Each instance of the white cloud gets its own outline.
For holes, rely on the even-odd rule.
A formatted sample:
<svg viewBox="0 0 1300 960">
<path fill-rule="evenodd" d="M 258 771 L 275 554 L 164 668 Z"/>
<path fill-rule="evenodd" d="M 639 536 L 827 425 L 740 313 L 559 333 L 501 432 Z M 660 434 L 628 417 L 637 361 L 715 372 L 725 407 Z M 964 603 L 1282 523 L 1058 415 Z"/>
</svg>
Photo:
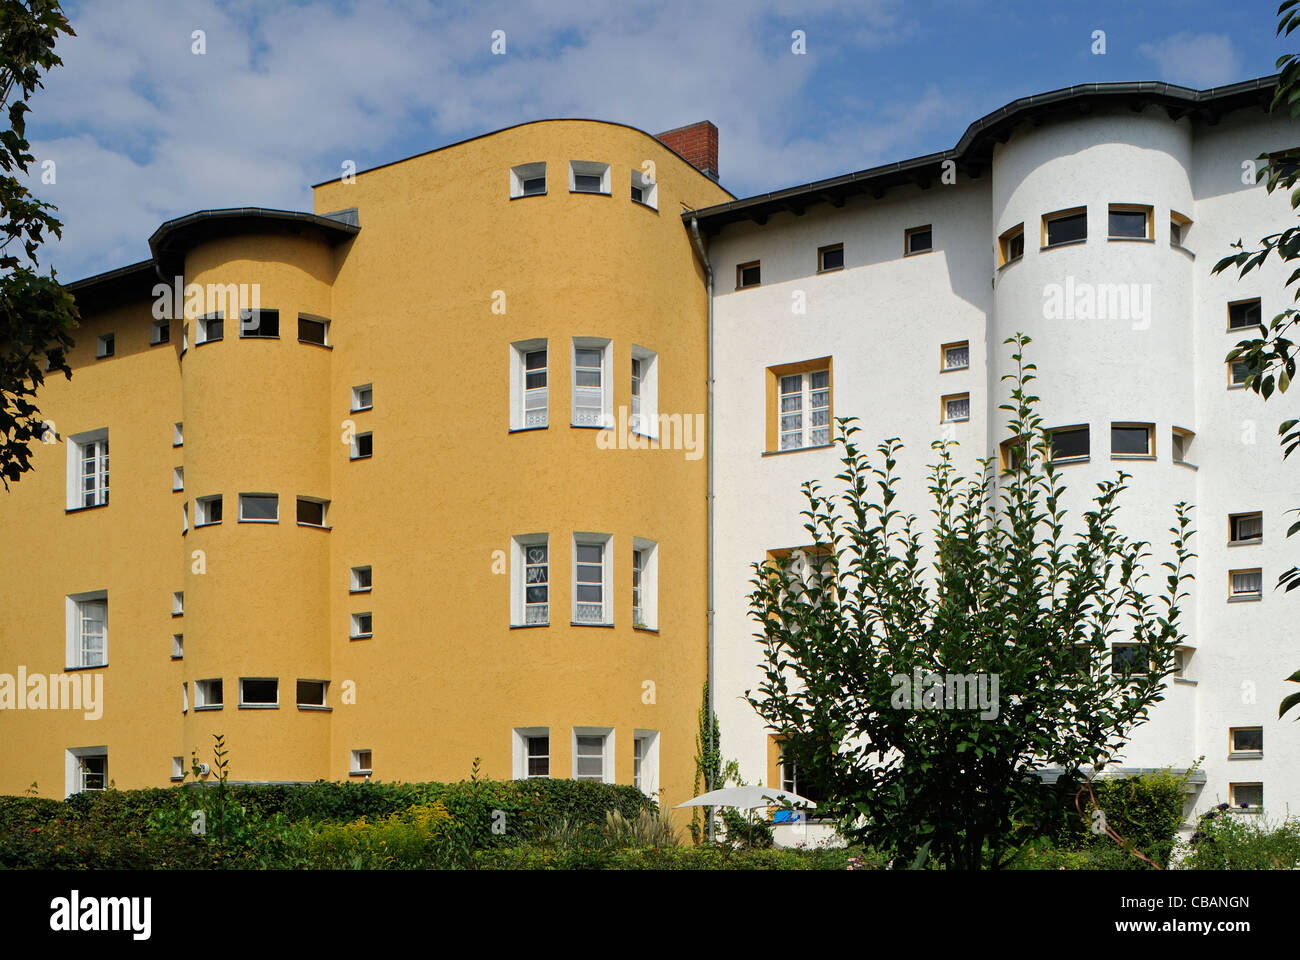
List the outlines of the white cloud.
<svg viewBox="0 0 1300 960">
<path fill-rule="evenodd" d="M 1239 60 L 1231 38 L 1223 34 L 1181 32 L 1154 44 L 1144 43 L 1139 45 L 1137 52 L 1155 62 L 1162 78 L 1169 82 L 1198 89 L 1204 89 L 1229 83 L 1239 79 Z"/>
</svg>

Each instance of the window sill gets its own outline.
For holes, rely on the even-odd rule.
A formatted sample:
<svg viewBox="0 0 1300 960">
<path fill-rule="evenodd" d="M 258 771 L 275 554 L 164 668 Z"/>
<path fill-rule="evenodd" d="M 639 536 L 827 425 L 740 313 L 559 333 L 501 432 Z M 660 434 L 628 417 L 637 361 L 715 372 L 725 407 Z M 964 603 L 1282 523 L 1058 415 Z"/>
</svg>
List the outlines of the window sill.
<svg viewBox="0 0 1300 960">
<path fill-rule="evenodd" d="M 1252 546 L 1259 545 L 1263 543 L 1262 537 L 1253 539 L 1245 540 L 1228 541 L 1226 545 L 1230 547 Z"/>
<path fill-rule="evenodd" d="M 1261 750 L 1256 752 L 1230 752 L 1227 756 L 1228 761 L 1238 760 L 1263 759 L 1263 754 Z"/>
<path fill-rule="evenodd" d="M 350 456 L 350 462 L 360 461 L 373 459 L 373 454 L 369 455 L 361 456 Z"/>
<path fill-rule="evenodd" d="M 1136 237 L 1114 236 L 1108 236 L 1108 241 L 1123 242 L 1133 242 L 1154 244 L 1156 240 L 1152 237 Z"/>
<path fill-rule="evenodd" d="M 358 777 L 364 776 L 367 777 L 371 776 L 373 772 L 372 770 L 357 770 L 349 772 L 349 776 Z"/>
<path fill-rule="evenodd" d="M 1040 252 L 1043 252 L 1063 247 L 1086 244 L 1087 238 L 1085 237 L 1080 239 L 1060 242 L 1053 244 L 1047 244 L 1040 247 Z"/>
<path fill-rule="evenodd" d="M 1013 259 L 1007 261 L 999 265 L 997 269 L 999 273 L 1012 265 L 1023 261 L 1023 253 L 1022 255 Z"/>
<path fill-rule="evenodd" d="M 844 270 L 843 266 L 821 269 L 817 270 L 817 275 L 821 275 L 826 274 L 840 272 Z"/>
<path fill-rule="evenodd" d="M 85 670 L 106 668 L 108 664 L 106 660 L 104 663 L 87 665 L 67 665 L 64 669 L 65 672 L 73 672 Z"/>
<path fill-rule="evenodd" d="M 358 594 L 368 594 L 372 592 L 372 587 L 367 587 L 363 588 L 349 589 L 349 594 L 355 595 Z"/>
<path fill-rule="evenodd" d="M 333 345 L 326 343 L 320 343 L 313 341 L 302 340 L 300 337 L 298 343 L 305 345 L 310 345 L 319 347 L 328 350 L 333 350 Z"/>
<path fill-rule="evenodd" d="M 737 286 L 734 290 L 738 292 L 744 290 L 756 289 L 762 286 L 761 282 L 756 284 L 751 284 L 744 286 Z"/>
<path fill-rule="evenodd" d="M 183 611 L 179 612 L 173 612 L 171 615 L 173 619 L 180 618 L 184 616 Z"/>
<path fill-rule="evenodd" d="M 607 197 L 611 197 L 613 193 L 601 191 L 597 191 L 579 190 L 570 188 L 570 194 L 572 195 L 576 194 L 600 196 Z"/>
<path fill-rule="evenodd" d="M 956 372 L 970 370 L 969 364 L 966 365 L 960 366 L 945 367 L 941 368 L 940 373 Z"/>
<path fill-rule="evenodd" d="M 638 200 L 634 198 L 630 198 L 633 203 L 658 213 L 659 211 L 658 207 L 647 203 L 641 200 Z"/>
<path fill-rule="evenodd" d="M 1090 456 L 1086 456 L 1063 458 L 1055 458 L 1048 461 L 1055 466 L 1061 466 L 1075 464 L 1086 463 L 1090 462 Z"/>
<path fill-rule="evenodd" d="M 958 418 L 941 420 L 940 424 L 948 424 L 965 423 L 970 421 L 969 417 L 964 418 Z"/>
<path fill-rule="evenodd" d="M 1235 807 L 1230 807 L 1228 812 L 1243 815 L 1258 815 L 1263 813 L 1262 807 L 1245 808 Z"/>
<path fill-rule="evenodd" d="M 833 443 L 829 443 L 784 450 L 773 450 L 763 451 L 761 456 L 765 457 L 789 454 L 815 450 L 823 450 L 832 448 L 836 445 Z"/>
<path fill-rule="evenodd" d="M 278 340 L 282 338 L 278 335 L 245 334 L 241 332 L 239 336 L 240 339 L 263 340 Z"/>
<path fill-rule="evenodd" d="M 97 509 L 108 506 L 108 502 L 100 504 L 96 504 L 66 508 L 64 513 L 71 513 L 82 512 Z"/>
<path fill-rule="evenodd" d="M 1142 461 L 1153 461 L 1157 459 L 1155 455 L 1121 454 L 1111 454 L 1111 460 Z"/>
<path fill-rule="evenodd" d="M 1172 680 L 1174 684 L 1182 684 L 1196 687 L 1198 682 L 1196 680 L 1180 677 L 1173 677 Z"/>
<path fill-rule="evenodd" d="M 526 629 L 548 627 L 550 621 L 542 623 L 516 624 L 510 624 L 510 630 L 521 629 Z"/>
<path fill-rule="evenodd" d="M 1247 324 L 1242 326 L 1234 327 L 1230 326 L 1225 329 L 1225 333 L 1241 333 L 1245 331 L 1255 330 L 1262 334 L 1268 333 L 1262 324 Z"/>
<path fill-rule="evenodd" d="M 351 635 L 349 639 L 354 641 L 361 640 L 365 640 L 372 639 L 374 633 L 365 633 L 367 634 Z"/>
<path fill-rule="evenodd" d="M 923 250 L 904 252 L 904 258 L 932 253 L 934 252 L 934 248 L 931 248 Z"/>
<path fill-rule="evenodd" d="M 183 655 L 170 654 L 170 659 L 174 661 L 178 661 L 183 660 Z"/>
<path fill-rule="evenodd" d="M 242 519 L 242 518 L 237 521 L 240 524 L 253 524 L 274 525 L 279 523 L 278 519 L 274 520 L 248 519 Z"/>
<path fill-rule="evenodd" d="M 1171 249 L 1179 251 L 1194 261 L 1196 255 L 1189 249 L 1179 244 L 1171 244 Z"/>
<path fill-rule="evenodd" d="M 1173 463 L 1184 467 L 1192 470 L 1196 470 L 1199 468 L 1194 464 L 1186 461 L 1174 460 Z"/>
<path fill-rule="evenodd" d="M 659 635 L 659 628 L 643 625 L 634 624 L 633 627 L 634 631 L 644 632 Z"/>
<path fill-rule="evenodd" d="M 1229 596 L 1226 601 L 1230 603 L 1251 602 L 1258 602 L 1262 600 L 1262 594 L 1257 595 L 1249 595 Z"/>
<path fill-rule="evenodd" d="M 300 711 L 311 712 L 332 712 L 332 708 L 324 705 L 316 705 L 298 704 L 296 708 Z"/>
<path fill-rule="evenodd" d="M 170 778 L 171 782 L 181 782 L 184 780 L 184 776 L 171 776 Z"/>
<path fill-rule="evenodd" d="M 244 704 L 242 703 L 238 705 L 238 709 L 243 710 L 279 710 L 279 704 Z"/>
<path fill-rule="evenodd" d="M 615 626 L 613 622 L 580 622 L 571 620 L 570 625 L 574 627 L 612 628 Z"/>
<path fill-rule="evenodd" d="M 318 529 L 328 532 L 332 530 L 331 526 L 306 523 L 299 521 L 295 524 L 299 527 Z"/>
<path fill-rule="evenodd" d="M 195 348 L 199 346 L 205 345 L 216 342 L 220 342 L 225 338 L 221 337 L 211 338 L 201 341 L 196 341 Z"/>
<path fill-rule="evenodd" d="M 195 712 L 218 711 L 222 710 L 224 705 L 212 705 L 196 706 L 192 708 Z"/>
<path fill-rule="evenodd" d="M 528 432 L 547 429 L 549 425 L 546 424 L 536 426 L 514 427 L 509 428 L 508 433 L 512 434 L 517 433 Z"/>
<path fill-rule="evenodd" d="M 570 423 L 571 428 L 578 429 L 603 430 L 615 428 L 613 424 L 608 424 L 595 425 Z"/>
<path fill-rule="evenodd" d="M 1247 384 L 1241 383 L 1237 383 L 1235 384 L 1229 384 L 1227 388 L 1229 390 L 1244 390 Z"/>
<path fill-rule="evenodd" d="M 542 191 L 537 193 L 522 194 L 512 195 L 510 199 L 512 200 L 532 198 L 533 197 L 546 196 L 548 191 Z"/>
<path fill-rule="evenodd" d="M 174 449 L 179 448 L 183 446 L 183 441 L 179 443 L 173 442 L 173 444 L 172 445 Z"/>
<path fill-rule="evenodd" d="M 197 521 L 194 525 L 194 529 L 198 529 L 213 526 L 221 525 L 221 521 L 211 521 L 213 522 L 197 523 Z"/>
<path fill-rule="evenodd" d="M 352 413 L 358 413 L 371 411 L 373 409 L 373 405 L 364 407 L 353 408 L 349 411 Z"/>
</svg>

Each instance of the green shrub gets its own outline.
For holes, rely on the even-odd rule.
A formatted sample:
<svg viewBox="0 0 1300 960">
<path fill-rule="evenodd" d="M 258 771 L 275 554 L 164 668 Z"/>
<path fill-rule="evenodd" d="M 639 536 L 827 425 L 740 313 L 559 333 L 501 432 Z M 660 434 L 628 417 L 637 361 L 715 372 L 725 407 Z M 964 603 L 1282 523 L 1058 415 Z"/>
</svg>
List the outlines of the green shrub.
<svg viewBox="0 0 1300 960">
<path fill-rule="evenodd" d="M 883 860 L 872 854 L 838 848 L 802 851 L 783 849 L 732 849 L 722 844 L 651 848 L 616 848 L 580 850 L 526 845 L 478 851 L 473 858 L 478 869 L 507 870 L 561 870 L 586 869 L 643 870 L 848 870 L 850 857 L 869 867 L 883 867 Z"/>
<path fill-rule="evenodd" d="M 746 813 L 734 808 L 721 808 L 721 818 L 726 830 L 726 839 L 730 842 L 745 848 L 758 849 L 772 848 L 774 842 L 772 826 L 762 817 L 748 817 Z"/>
<path fill-rule="evenodd" d="M 458 865 L 450 840 L 454 827 L 454 820 L 440 801 L 427 804 L 418 804 L 374 822 L 362 818 L 349 824 L 324 823 L 309 844 L 314 866 L 326 868 L 401 869 L 449 867 Z"/>
<path fill-rule="evenodd" d="M 1192 870 L 1246 870 L 1295 869 L 1300 866 L 1300 819 L 1290 818 L 1271 826 L 1261 815 L 1234 813 L 1225 803 L 1203 814 L 1194 833 L 1184 848 L 1185 854 L 1179 867 Z"/>
<path fill-rule="evenodd" d="M 1164 771 L 1123 778 L 1098 778 L 1093 781 L 1093 789 L 1107 825 L 1139 851 L 1163 868 L 1168 866 L 1184 818 L 1183 811 L 1186 793 L 1186 776 Z M 1085 816 L 1081 818 L 1073 808 L 1069 810 L 1064 831 L 1058 838 L 1059 845 L 1069 849 L 1089 852 L 1088 862 L 1108 864 L 1100 869 L 1152 869 L 1143 860 L 1122 850 L 1112 838 L 1094 832 L 1095 814 L 1086 791 L 1081 800 Z M 1115 857 L 1110 851 L 1118 851 L 1120 855 Z"/>
</svg>

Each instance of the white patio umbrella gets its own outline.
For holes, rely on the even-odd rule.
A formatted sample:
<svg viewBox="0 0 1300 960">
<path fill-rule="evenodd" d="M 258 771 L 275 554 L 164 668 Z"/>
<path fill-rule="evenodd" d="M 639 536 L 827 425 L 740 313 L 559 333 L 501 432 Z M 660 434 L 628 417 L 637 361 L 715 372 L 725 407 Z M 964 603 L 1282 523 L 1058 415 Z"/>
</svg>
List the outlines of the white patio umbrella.
<svg viewBox="0 0 1300 960">
<path fill-rule="evenodd" d="M 805 805 L 810 808 L 815 808 L 817 803 L 792 793 L 770 787 L 756 786 L 744 786 L 714 790 L 677 805 L 677 808 L 692 806 L 713 806 L 732 807 L 746 810 L 789 803 Z"/>
</svg>

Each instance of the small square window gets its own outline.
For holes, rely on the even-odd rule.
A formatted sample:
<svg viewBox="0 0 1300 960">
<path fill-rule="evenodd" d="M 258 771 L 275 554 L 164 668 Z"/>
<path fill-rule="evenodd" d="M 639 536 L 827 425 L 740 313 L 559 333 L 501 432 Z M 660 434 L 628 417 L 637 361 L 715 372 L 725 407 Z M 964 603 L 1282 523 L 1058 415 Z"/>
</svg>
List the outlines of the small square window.
<svg viewBox="0 0 1300 960">
<path fill-rule="evenodd" d="M 150 340 L 150 344 L 154 346 L 164 344 L 169 342 L 170 330 L 170 320 L 156 320 L 151 323 Z"/>
<path fill-rule="evenodd" d="M 372 763 L 372 751 L 369 749 L 359 749 L 350 751 L 350 775 L 367 775 L 371 774 L 373 770 Z"/>
<path fill-rule="evenodd" d="M 239 521 L 244 522 L 278 522 L 278 494 L 239 494 Z"/>
<path fill-rule="evenodd" d="M 74 754 L 77 765 L 77 792 L 106 790 L 108 782 L 107 775 L 107 753 L 90 753 Z"/>
<path fill-rule="evenodd" d="M 351 614 L 351 628 L 350 639 L 365 639 L 373 636 L 372 625 L 372 614 L 369 612 L 362 612 Z"/>
<path fill-rule="evenodd" d="M 828 245 L 818 249 L 818 272 L 828 272 L 842 269 L 844 265 L 844 255 L 843 244 Z"/>
<path fill-rule="evenodd" d="M 299 314 L 298 321 L 298 342 L 328 346 L 328 330 L 330 321 L 323 318 Z"/>
<path fill-rule="evenodd" d="M 514 198 L 526 196 L 543 195 L 547 192 L 546 175 L 546 162 L 535 162 L 519 165 L 510 169 L 510 196 Z"/>
<path fill-rule="evenodd" d="M 944 372 L 954 370 L 967 369 L 969 365 L 970 354 L 968 340 L 956 343 L 942 345 L 941 349 L 942 361 L 941 368 Z"/>
<path fill-rule="evenodd" d="M 941 421 L 945 423 L 965 421 L 970 420 L 970 399 L 969 394 L 961 394 L 942 397 L 942 414 Z"/>
<path fill-rule="evenodd" d="M 1256 543 L 1262 541 L 1262 512 L 1245 513 L 1229 515 L 1230 529 L 1230 543 Z"/>
<path fill-rule="evenodd" d="M 1247 382 L 1250 372 L 1250 368 L 1248 362 L 1244 360 L 1235 360 L 1228 363 L 1229 379 L 1229 387 L 1235 387 L 1244 386 Z"/>
<path fill-rule="evenodd" d="M 1171 247 L 1185 249 L 1187 239 L 1191 226 L 1191 220 L 1175 211 L 1171 211 L 1170 228 L 1170 241 Z"/>
<path fill-rule="evenodd" d="M 1232 810 L 1238 812 L 1252 812 L 1257 813 L 1262 810 L 1263 802 L 1263 783 L 1229 783 L 1229 802 Z"/>
<path fill-rule="evenodd" d="M 1043 216 L 1043 246 L 1048 247 L 1086 240 L 1087 234 L 1087 215 L 1086 208 L 1072 208 Z"/>
<path fill-rule="evenodd" d="M 1108 236 L 1113 239 L 1152 239 L 1152 210 L 1151 206 L 1121 204 L 1110 204 L 1108 210 Z"/>
<path fill-rule="evenodd" d="M 223 679 L 216 678 L 195 681 L 195 709 L 220 709 L 223 705 Z"/>
<path fill-rule="evenodd" d="M 278 680 L 274 678 L 240 678 L 240 700 L 239 704 L 240 708 L 252 707 L 257 708 L 278 707 Z"/>
<path fill-rule="evenodd" d="M 173 469 L 173 484 L 172 488 L 173 492 L 183 491 L 184 487 L 184 475 L 182 466 L 178 466 Z"/>
<path fill-rule="evenodd" d="M 932 229 L 930 225 L 926 225 L 905 230 L 905 255 L 927 252 L 932 249 Z"/>
<path fill-rule="evenodd" d="M 197 498 L 195 502 L 195 526 L 197 527 L 222 523 L 223 504 L 221 495 Z"/>
<path fill-rule="evenodd" d="M 328 681 L 318 680 L 307 680 L 299 679 L 296 683 L 296 699 L 298 707 L 323 708 L 327 706 L 327 697 Z"/>
<path fill-rule="evenodd" d="M 365 384 L 352 388 L 352 404 L 351 408 L 352 412 L 358 412 L 372 409 L 373 405 L 373 389 L 371 384 Z"/>
<path fill-rule="evenodd" d="M 297 497 L 297 524 L 304 525 L 322 527 L 326 526 L 327 501 L 303 497 Z"/>
<path fill-rule="evenodd" d="M 355 460 L 371 458 L 373 454 L 373 441 L 371 432 L 356 433 L 352 439 L 350 459 Z"/>
<path fill-rule="evenodd" d="M 1059 428 L 1050 431 L 1050 447 L 1052 459 L 1057 461 L 1083 459 L 1087 458 L 1090 453 L 1090 444 L 1089 429 L 1086 425 L 1081 427 Z"/>
<path fill-rule="evenodd" d="M 760 285 L 761 275 L 761 266 L 759 260 L 737 265 L 737 289 L 741 289 Z"/>
<path fill-rule="evenodd" d="M 1001 234 L 998 241 L 999 266 L 1005 265 L 1022 258 L 1024 253 L 1024 224 L 1020 223 Z"/>
<path fill-rule="evenodd" d="M 173 593 L 173 601 L 172 614 L 174 617 L 183 615 L 183 611 L 184 596 L 183 591 L 178 591 Z"/>
<path fill-rule="evenodd" d="M 183 423 L 179 422 L 174 423 L 173 442 L 173 447 L 178 447 L 183 445 Z"/>
<path fill-rule="evenodd" d="M 279 338 L 279 310 L 253 310 L 240 310 L 240 338 Z"/>
<path fill-rule="evenodd" d="M 631 171 L 631 199 L 657 210 L 657 183 L 649 178 L 642 170 L 635 169 Z"/>
<path fill-rule="evenodd" d="M 1230 729 L 1230 753 L 1237 753 L 1261 755 L 1263 750 L 1263 727 L 1238 727 Z"/>
<path fill-rule="evenodd" d="M 588 161 L 570 161 L 570 192 L 596 193 L 609 195 L 610 191 L 609 184 L 610 168 L 608 164 Z"/>
<path fill-rule="evenodd" d="M 111 333 L 98 336 L 96 358 L 105 358 L 113 356 L 115 351 L 115 335 Z"/>
<path fill-rule="evenodd" d="M 1233 600 L 1246 599 L 1262 599 L 1262 568 L 1255 568 L 1230 571 L 1230 593 L 1229 598 Z"/>
<path fill-rule="evenodd" d="M 1171 433 L 1171 456 L 1175 463 L 1189 463 L 1194 434 L 1189 431 L 1174 427 Z"/>
<path fill-rule="evenodd" d="M 1114 674 L 1146 674 L 1150 672 L 1150 655 L 1148 646 L 1144 644 L 1114 644 L 1112 648 L 1111 670 Z"/>
<path fill-rule="evenodd" d="M 1228 331 L 1262 326 L 1262 304 L 1260 298 L 1228 303 Z"/>
<path fill-rule="evenodd" d="M 1192 647 L 1176 647 L 1174 659 L 1174 677 L 1179 678 L 1186 678 L 1194 652 Z"/>
<path fill-rule="evenodd" d="M 1111 424 L 1111 457 L 1154 457 L 1154 426 L 1147 424 Z"/>
<path fill-rule="evenodd" d="M 350 569 L 350 593 L 356 593 L 369 592 L 372 588 L 372 571 L 370 566 L 357 566 Z"/>
<path fill-rule="evenodd" d="M 171 659 L 183 659 L 183 634 L 179 633 L 172 634 L 172 646 Z"/>
<path fill-rule="evenodd" d="M 197 319 L 196 346 L 202 344 L 223 339 L 224 333 L 224 321 L 221 314 L 217 313 Z"/>
</svg>

